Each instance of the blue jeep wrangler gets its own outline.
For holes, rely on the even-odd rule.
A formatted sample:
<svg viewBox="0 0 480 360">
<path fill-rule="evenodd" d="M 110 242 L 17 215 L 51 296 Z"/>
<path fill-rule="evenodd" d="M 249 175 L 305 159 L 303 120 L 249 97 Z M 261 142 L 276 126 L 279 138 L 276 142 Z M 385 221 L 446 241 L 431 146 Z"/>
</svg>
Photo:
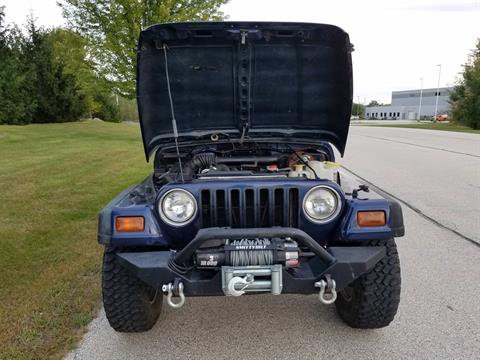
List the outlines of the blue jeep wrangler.
<svg viewBox="0 0 480 360">
<path fill-rule="evenodd" d="M 192 296 L 240 296 L 249 294 L 318 294 L 321 304 L 335 304 L 339 316 L 350 326 L 358 328 L 377 328 L 387 326 L 395 317 L 400 297 L 400 266 L 394 237 L 404 235 L 403 216 L 398 203 L 358 182 L 336 164 L 333 145 L 342 156 L 345 149 L 352 106 L 352 47 L 347 33 L 332 25 L 298 23 L 185 23 L 156 25 L 142 31 L 138 44 L 137 95 L 143 142 L 147 160 L 153 158 L 154 172 L 141 183 L 122 192 L 100 212 L 98 239 L 105 248 L 103 263 L 103 303 L 109 323 L 117 331 L 130 332 L 146 331 L 154 325 L 160 313 L 164 295 L 170 307 L 179 308 Z"/>
</svg>

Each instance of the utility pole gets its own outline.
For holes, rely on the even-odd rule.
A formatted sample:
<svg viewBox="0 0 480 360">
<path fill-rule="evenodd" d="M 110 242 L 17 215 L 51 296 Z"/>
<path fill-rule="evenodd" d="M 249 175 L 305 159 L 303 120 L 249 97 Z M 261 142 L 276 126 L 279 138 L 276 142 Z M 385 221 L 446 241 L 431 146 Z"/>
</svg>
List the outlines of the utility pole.
<svg viewBox="0 0 480 360">
<path fill-rule="evenodd" d="M 439 66 L 438 80 L 436 96 L 435 111 L 435 113 L 433 121 L 436 122 L 437 117 L 438 105 L 439 89 L 440 85 L 441 71 L 441 64 L 437 64 L 438 68 Z"/>
<path fill-rule="evenodd" d="M 420 98 L 419 103 L 418 117 L 418 121 L 422 120 L 421 119 L 421 110 L 422 104 L 423 88 L 423 78 L 420 78 L 421 82 Z"/>
</svg>

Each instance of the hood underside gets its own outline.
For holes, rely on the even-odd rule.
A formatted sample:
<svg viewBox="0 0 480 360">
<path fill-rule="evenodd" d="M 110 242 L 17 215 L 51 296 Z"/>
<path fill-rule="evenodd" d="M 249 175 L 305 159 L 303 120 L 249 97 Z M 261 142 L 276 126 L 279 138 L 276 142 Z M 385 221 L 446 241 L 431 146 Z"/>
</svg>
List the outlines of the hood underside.
<svg viewBox="0 0 480 360">
<path fill-rule="evenodd" d="M 212 134 L 225 134 L 231 140 L 253 141 L 257 139 L 280 138 L 284 141 L 297 139 L 314 144 L 323 141 L 331 142 L 343 155 L 347 137 L 352 105 L 352 74 L 351 55 L 352 47 L 347 33 L 335 26 L 320 24 L 298 23 L 274 23 L 208 22 L 204 23 L 183 23 L 155 25 L 141 32 L 138 48 L 137 81 L 137 96 L 142 133 L 147 159 L 157 148 L 173 144 L 175 131 L 172 122 L 172 108 L 175 116 L 179 142 L 209 139 Z"/>
</svg>

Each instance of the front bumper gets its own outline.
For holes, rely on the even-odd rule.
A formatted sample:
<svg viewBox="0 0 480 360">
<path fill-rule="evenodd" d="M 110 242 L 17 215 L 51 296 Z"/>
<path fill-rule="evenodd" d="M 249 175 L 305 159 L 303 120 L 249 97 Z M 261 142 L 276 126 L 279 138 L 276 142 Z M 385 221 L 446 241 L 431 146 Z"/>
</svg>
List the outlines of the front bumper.
<svg viewBox="0 0 480 360">
<path fill-rule="evenodd" d="M 307 261 L 302 261 L 299 267 L 289 269 L 282 267 L 282 293 L 312 294 L 318 292 L 315 283 L 327 275 L 335 280 L 337 290 L 342 290 L 360 276 L 370 271 L 386 254 L 385 247 L 379 246 L 330 247 L 326 249 L 321 246 L 306 233 L 297 228 L 274 228 L 237 229 L 223 228 L 212 228 L 200 230 L 195 238 L 181 251 L 177 253 L 166 251 L 132 252 L 117 253 L 119 263 L 136 275 L 140 279 L 151 286 L 160 289 L 165 284 L 182 281 L 185 296 L 214 296 L 223 295 L 222 286 L 222 273 L 221 269 L 201 270 L 194 268 L 191 263 L 194 252 L 204 242 L 211 239 L 233 239 L 271 237 L 289 237 L 309 248 L 316 255 Z"/>
</svg>

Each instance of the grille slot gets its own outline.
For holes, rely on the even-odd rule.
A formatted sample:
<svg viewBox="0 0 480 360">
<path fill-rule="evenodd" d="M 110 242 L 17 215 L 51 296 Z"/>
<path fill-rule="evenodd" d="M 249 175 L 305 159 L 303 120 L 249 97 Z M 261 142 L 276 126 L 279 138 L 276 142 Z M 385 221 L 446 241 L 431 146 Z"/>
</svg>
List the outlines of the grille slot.
<svg viewBox="0 0 480 360">
<path fill-rule="evenodd" d="M 200 192 L 201 216 L 203 228 L 210 227 L 218 227 L 227 226 L 235 228 L 245 227 L 249 228 L 260 227 L 282 226 L 287 227 L 298 227 L 299 201 L 299 192 L 298 188 L 253 188 L 242 189 L 235 188 L 231 189 L 205 189 Z"/>
<path fill-rule="evenodd" d="M 215 207 L 217 218 L 217 222 L 218 226 L 222 227 L 223 226 L 227 226 L 227 220 L 228 218 L 226 202 L 227 203 L 225 196 L 225 190 L 217 190 L 216 193 L 216 209 Z"/>
</svg>

